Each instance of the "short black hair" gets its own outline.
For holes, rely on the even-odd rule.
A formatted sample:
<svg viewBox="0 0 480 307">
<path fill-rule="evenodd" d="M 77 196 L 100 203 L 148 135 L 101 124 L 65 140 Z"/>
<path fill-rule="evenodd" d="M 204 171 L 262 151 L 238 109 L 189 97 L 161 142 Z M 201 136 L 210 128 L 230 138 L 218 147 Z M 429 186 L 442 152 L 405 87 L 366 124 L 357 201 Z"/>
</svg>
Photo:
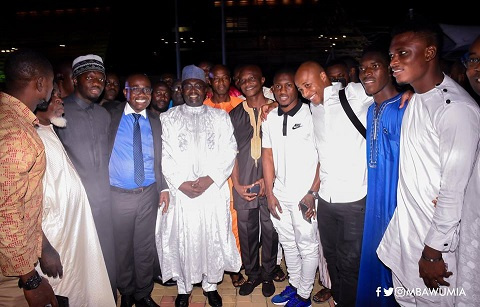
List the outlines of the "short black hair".
<svg viewBox="0 0 480 307">
<path fill-rule="evenodd" d="M 49 60 L 43 54 L 31 49 L 19 49 L 9 55 L 6 60 L 4 66 L 5 78 L 7 86 L 12 83 L 25 83 L 30 81 L 37 77 L 49 75 L 49 73 L 53 74 L 53 67 Z"/>
<path fill-rule="evenodd" d="M 276 77 L 282 74 L 289 74 L 293 76 L 295 76 L 295 69 L 294 69 L 291 67 L 286 66 L 279 69 L 274 73 L 273 79 L 274 81 Z"/>
<path fill-rule="evenodd" d="M 347 71 L 348 71 L 348 66 L 346 62 L 343 59 L 337 58 L 331 60 L 326 63 L 325 68 L 326 69 L 333 66 L 338 65 L 344 66 Z"/>
<path fill-rule="evenodd" d="M 388 41 L 384 39 L 377 39 L 368 45 L 363 49 L 362 56 L 361 55 L 362 59 L 366 54 L 371 53 L 376 53 L 380 55 L 387 65 L 387 67 L 390 63 L 389 48 L 389 39 Z"/>
<path fill-rule="evenodd" d="M 441 52 L 443 48 L 443 32 L 441 28 L 438 23 L 433 22 L 425 17 L 420 15 L 413 12 L 409 12 L 408 18 L 402 23 L 393 28 L 391 35 L 393 37 L 400 34 L 408 32 L 412 32 L 423 35 L 429 45 L 433 45 L 436 46 L 438 51 Z"/>
</svg>

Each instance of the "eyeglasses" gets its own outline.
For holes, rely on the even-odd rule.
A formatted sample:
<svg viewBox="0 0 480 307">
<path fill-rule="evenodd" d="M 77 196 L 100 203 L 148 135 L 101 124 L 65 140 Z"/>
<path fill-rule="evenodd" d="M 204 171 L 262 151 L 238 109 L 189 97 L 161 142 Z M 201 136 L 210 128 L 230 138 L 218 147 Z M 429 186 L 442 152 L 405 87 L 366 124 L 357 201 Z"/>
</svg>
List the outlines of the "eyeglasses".
<svg viewBox="0 0 480 307">
<path fill-rule="evenodd" d="M 462 59 L 462 62 L 466 68 L 471 68 L 478 65 L 480 62 L 480 58 L 469 58 L 467 57 Z"/>
<path fill-rule="evenodd" d="M 148 87 L 125 87 L 126 89 L 131 91 L 133 94 L 138 95 L 142 93 L 142 92 L 146 95 L 150 95 L 152 92 L 152 88 Z"/>
<path fill-rule="evenodd" d="M 201 84 L 202 83 L 198 83 L 192 84 L 189 83 L 182 85 L 182 88 L 186 90 L 190 90 L 194 88 L 198 90 L 201 90 L 205 88 L 205 85 Z"/>
</svg>

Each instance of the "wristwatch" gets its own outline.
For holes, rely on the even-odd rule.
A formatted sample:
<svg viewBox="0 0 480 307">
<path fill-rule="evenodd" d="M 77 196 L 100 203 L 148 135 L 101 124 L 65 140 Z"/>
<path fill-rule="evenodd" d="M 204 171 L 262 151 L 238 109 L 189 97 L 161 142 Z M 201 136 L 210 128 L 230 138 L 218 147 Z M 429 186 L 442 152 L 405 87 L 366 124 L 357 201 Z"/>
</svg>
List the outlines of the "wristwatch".
<svg viewBox="0 0 480 307">
<path fill-rule="evenodd" d="M 308 194 L 310 194 L 315 198 L 313 199 L 318 199 L 319 197 L 319 196 L 318 192 L 316 192 L 312 190 L 308 190 Z"/>
<path fill-rule="evenodd" d="M 20 278 L 18 282 L 18 287 L 27 290 L 32 290 L 38 288 L 42 280 L 42 278 L 38 273 L 36 270 L 34 274 L 29 278 L 27 280 L 24 284 Z"/>
</svg>

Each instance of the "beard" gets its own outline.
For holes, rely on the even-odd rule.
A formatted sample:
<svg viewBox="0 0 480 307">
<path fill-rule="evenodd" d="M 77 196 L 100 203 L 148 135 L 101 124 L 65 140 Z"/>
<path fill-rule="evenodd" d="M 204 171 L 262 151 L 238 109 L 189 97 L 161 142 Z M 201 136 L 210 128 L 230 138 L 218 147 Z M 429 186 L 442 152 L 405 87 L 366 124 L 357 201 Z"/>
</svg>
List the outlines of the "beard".
<svg viewBox="0 0 480 307">
<path fill-rule="evenodd" d="M 53 126 L 59 127 L 61 128 L 66 127 L 67 121 L 64 117 L 60 116 L 61 117 L 54 117 L 50 119 L 51 124 L 55 125 Z"/>
</svg>

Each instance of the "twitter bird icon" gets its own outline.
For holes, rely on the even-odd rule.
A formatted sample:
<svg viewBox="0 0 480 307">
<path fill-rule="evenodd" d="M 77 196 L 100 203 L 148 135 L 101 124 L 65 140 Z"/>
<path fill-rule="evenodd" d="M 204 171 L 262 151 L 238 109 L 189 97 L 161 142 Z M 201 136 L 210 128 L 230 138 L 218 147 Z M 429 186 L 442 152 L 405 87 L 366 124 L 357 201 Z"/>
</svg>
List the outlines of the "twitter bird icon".
<svg viewBox="0 0 480 307">
<path fill-rule="evenodd" d="M 387 297 L 392 295 L 394 289 L 395 288 L 391 287 L 387 289 L 384 288 L 383 290 L 384 294 L 384 296 L 388 296 Z"/>
</svg>

